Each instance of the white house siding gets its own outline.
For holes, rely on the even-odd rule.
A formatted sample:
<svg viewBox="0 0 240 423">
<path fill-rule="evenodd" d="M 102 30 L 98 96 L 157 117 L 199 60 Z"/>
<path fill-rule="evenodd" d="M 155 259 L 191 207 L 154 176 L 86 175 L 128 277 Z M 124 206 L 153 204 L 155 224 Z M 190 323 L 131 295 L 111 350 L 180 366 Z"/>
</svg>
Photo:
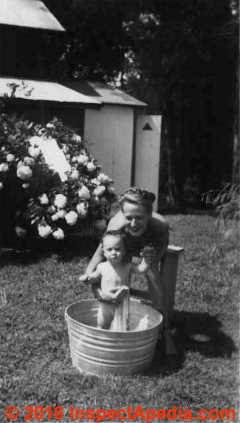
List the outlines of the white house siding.
<svg viewBox="0 0 240 423">
<path fill-rule="evenodd" d="M 104 172 L 108 174 L 114 181 L 116 190 L 119 193 L 129 187 L 131 183 L 132 150 L 133 140 L 134 112 L 132 107 L 112 105 L 105 105 L 100 109 L 96 110 L 92 109 L 86 109 L 85 113 L 84 132 L 84 136 L 88 141 L 90 150 L 102 166 Z"/>
</svg>

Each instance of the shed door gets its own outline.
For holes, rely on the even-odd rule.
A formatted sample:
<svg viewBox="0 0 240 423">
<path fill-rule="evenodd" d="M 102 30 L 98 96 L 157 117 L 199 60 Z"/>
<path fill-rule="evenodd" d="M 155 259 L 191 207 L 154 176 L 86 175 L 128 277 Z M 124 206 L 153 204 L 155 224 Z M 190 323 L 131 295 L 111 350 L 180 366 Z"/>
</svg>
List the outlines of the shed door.
<svg viewBox="0 0 240 423">
<path fill-rule="evenodd" d="M 144 189 L 154 192 L 156 196 L 155 209 L 157 209 L 158 200 L 159 182 L 160 156 L 161 128 L 161 123 L 162 117 L 159 115 L 138 115 L 136 125 L 136 138 L 135 161 L 135 165 L 134 184 Z"/>
</svg>

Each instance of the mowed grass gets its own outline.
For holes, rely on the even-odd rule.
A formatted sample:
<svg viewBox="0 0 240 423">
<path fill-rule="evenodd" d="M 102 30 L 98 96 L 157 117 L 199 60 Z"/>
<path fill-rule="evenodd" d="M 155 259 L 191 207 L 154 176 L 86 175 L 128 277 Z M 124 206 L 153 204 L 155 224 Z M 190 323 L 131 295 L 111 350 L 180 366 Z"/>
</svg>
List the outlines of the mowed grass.
<svg viewBox="0 0 240 423">
<path fill-rule="evenodd" d="M 163 357 L 161 342 L 158 346 L 153 363 L 150 369 L 141 374 L 127 377 L 106 377 L 99 379 L 94 376 L 80 375 L 71 365 L 66 324 L 64 318 L 64 310 L 67 305 L 81 298 L 87 298 L 92 295 L 90 289 L 80 285 L 78 281 L 79 274 L 83 272 L 89 258 L 79 250 L 79 254 L 63 253 L 42 256 L 38 254 L 6 254 L 1 257 L 1 286 L 6 288 L 8 304 L 0 310 L 0 387 L 1 423 L 8 421 L 4 416 L 3 409 L 9 405 L 17 405 L 21 411 L 26 405 L 55 406 L 60 405 L 64 407 L 66 419 L 69 415 L 69 406 L 86 409 L 91 408 L 121 408 L 141 406 L 144 408 L 168 409 L 174 406 L 190 408 L 197 413 L 202 408 L 232 408 L 238 406 L 239 371 L 238 367 L 239 325 L 239 246 L 237 238 L 223 239 L 217 231 L 215 218 L 207 216 L 178 215 L 168 217 L 172 227 L 171 236 L 171 243 L 183 246 L 185 251 L 180 261 L 176 297 L 176 309 L 175 322 L 177 329 L 175 337 L 179 352 L 178 359 L 167 359 Z M 208 334 L 211 338 L 210 343 L 203 344 L 192 341 L 189 335 L 195 333 Z M 22 410 L 18 421 L 24 421 Z"/>
</svg>

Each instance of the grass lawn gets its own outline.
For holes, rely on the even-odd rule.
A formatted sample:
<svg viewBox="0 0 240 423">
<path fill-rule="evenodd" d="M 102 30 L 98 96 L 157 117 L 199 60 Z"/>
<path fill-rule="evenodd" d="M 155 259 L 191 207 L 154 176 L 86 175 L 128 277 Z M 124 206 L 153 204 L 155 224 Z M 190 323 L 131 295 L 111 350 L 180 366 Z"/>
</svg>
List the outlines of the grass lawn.
<svg viewBox="0 0 240 423">
<path fill-rule="evenodd" d="M 64 309 L 71 302 L 91 296 L 90 289 L 79 285 L 78 276 L 86 265 L 88 259 L 87 255 L 66 253 L 61 255 L 18 254 L 8 253 L 1 257 L 1 287 L 6 287 L 8 304 L 0 310 L 0 408 L 0 422 L 9 421 L 4 416 L 4 408 L 10 405 L 16 405 L 22 410 L 27 405 L 54 406 L 63 405 L 67 418 L 69 405 L 85 409 L 90 408 L 123 408 L 141 406 L 145 408 L 161 408 L 168 409 L 174 406 L 193 409 L 197 414 L 200 408 L 237 408 L 239 376 L 238 362 L 239 324 L 239 257 L 237 240 L 221 238 L 216 229 L 215 218 L 207 216 L 178 215 L 168 217 L 172 227 L 171 236 L 171 243 L 184 246 L 185 252 L 180 262 L 176 298 L 176 322 L 177 330 L 175 338 L 179 349 L 179 356 L 177 360 L 165 360 L 159 344 L 152 367 L 143 374 L 127 377 L 107 377 L 99 380 L 96 376 L 83 376 L 71 367 L 67 330 L 64 318 Z M 195 343 L 187 335 L 198 332 L 210 335 L 212 340 L 206 344 Z M 23 422 L 23 411 L 17 421 Z"/>
</svg>

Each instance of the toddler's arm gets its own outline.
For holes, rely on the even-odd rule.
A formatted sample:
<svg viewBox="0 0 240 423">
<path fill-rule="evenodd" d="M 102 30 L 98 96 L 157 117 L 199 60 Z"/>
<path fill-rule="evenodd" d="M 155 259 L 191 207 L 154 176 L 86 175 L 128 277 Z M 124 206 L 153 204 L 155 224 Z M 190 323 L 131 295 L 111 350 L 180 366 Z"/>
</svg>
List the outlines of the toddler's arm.
<svg viewBox="0 0 240 423">
<path fill-rule="evenodd" d="M 92 285 L 98 283 L 100 281 L 101 277 L 101 273 L 98 267 L 97 268 L 94 272 L 84 274 L 79 277 L 79 281 L 84 283 Z"/>
</svg>

